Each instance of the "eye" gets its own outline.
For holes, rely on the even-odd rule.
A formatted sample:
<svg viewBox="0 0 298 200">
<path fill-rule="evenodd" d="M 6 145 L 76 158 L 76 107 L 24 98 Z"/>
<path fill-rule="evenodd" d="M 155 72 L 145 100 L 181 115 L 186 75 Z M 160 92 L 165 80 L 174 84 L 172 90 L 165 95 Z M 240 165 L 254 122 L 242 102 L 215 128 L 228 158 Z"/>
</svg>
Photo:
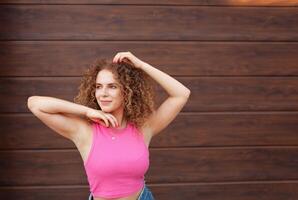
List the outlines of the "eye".
<svg viewBox="0 0 298 200">
<path fill-rule="evenodd" d="M 118 87 L 114 86 L 111 86 L 111 88 L 116 89 Z M 98 85 L 95 87 L 98 88 L 102 86 Z"/>
</svg>

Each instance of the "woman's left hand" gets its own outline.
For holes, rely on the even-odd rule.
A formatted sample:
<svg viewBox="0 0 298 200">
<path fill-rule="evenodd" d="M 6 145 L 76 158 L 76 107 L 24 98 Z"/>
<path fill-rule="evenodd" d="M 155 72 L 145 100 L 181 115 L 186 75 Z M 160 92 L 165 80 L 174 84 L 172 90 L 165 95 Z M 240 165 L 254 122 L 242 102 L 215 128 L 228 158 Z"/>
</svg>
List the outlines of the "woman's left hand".
<svg viewBox="0 0 298 200">
<path fill-rule="evenodd" d="M 134 55 L 130 52 L 120 52 L 116 54 L 113 59 L 113 63 L 118 63 L 125 62 L 137 68 L 141 68 L 144 64 L 144 62 L 143 61 L 139 59 Z"/>
</svg>

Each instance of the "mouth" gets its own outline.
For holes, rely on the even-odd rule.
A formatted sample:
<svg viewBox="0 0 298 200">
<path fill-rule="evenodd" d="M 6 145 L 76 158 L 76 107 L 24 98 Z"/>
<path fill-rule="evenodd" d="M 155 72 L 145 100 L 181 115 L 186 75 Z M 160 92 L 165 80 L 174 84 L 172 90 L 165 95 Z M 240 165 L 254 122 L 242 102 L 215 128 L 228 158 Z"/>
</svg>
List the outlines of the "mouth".
<svg viewBox="0 0 298 200">
<path fill-rule="evenodd" d="M 100 101 L 102 105 L 107 105 L 111 103 L 113 101 Z"/>
</svg>

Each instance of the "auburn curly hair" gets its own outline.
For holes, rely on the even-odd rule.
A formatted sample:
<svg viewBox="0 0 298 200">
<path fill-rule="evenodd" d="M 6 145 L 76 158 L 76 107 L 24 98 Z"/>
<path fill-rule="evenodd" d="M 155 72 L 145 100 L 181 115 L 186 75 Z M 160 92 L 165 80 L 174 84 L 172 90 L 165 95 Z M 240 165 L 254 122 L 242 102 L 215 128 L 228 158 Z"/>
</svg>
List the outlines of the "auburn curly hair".
<svg viewBox="0 0 298 200">
<path fill-rule="evenodd" d="M 145 123 L 147 118 L 150 114 L 154 112 L 155 108 L 155 100 L 154 83 L 151 77 L 142 70 L 131 65 L 127 63 L 113 63 L 101 58 L 97 58 L 89 67 L 84 73 L 79 88 L 78 86 L 79 92 L 74 98 L 74 102 L 97 110 L 101 110 L 95 96 L 97 73 L 104 69 L 109 70 L 114 75 L 114 79 L 120 83 L 121 87 L 122 94 L 124 94 L 124 118 L 129 122 L 133 123 L 138 129 Z M 89 122 L 92 122 L 92 120 L 86 117 Z"/>
</svg>

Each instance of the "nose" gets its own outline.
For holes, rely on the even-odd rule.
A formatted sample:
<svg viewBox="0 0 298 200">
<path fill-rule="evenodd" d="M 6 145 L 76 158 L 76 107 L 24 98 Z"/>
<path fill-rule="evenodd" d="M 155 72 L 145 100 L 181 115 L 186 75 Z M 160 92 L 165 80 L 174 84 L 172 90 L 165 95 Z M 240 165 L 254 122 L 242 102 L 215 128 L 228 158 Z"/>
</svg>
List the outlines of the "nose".
<svg viewBox="0 0 298 200">
<path fill-rule="evenodd" d="M 107 88 L 103 88 L 102 91 L 102 95 L 104 96 L 108 96 L 107 93 L 108 95 L 107 90 Z"/>
</svg>

